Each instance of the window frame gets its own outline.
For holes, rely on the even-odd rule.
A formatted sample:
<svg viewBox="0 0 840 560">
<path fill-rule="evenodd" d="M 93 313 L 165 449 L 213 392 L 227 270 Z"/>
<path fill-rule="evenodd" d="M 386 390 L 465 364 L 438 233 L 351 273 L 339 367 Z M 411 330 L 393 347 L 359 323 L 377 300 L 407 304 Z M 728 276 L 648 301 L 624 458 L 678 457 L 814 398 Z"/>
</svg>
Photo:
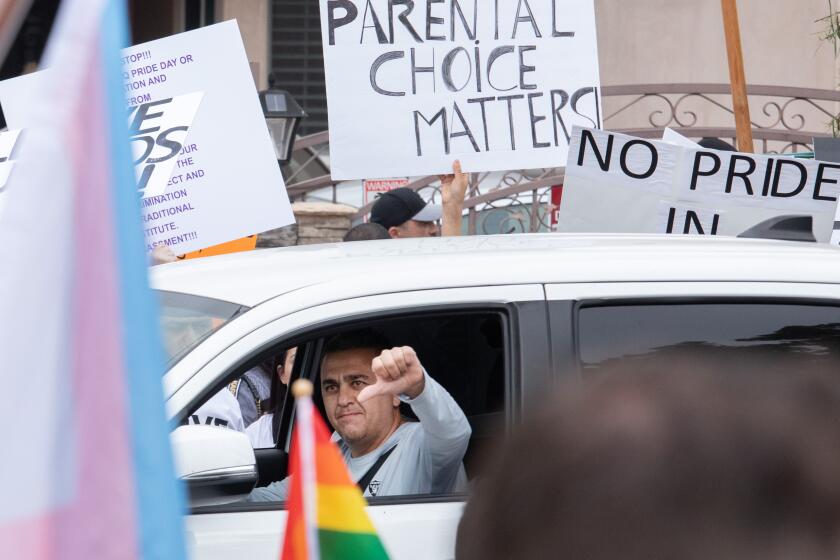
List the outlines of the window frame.
<svg viewBox="0 0 840 560">
<path fill-rule="evenodd" d="M 836 308 L 840 320 L 840 301 L 836 300 L 792 298 L 788 297 L 774 298 L 732 296 L 734 297 L 718 297 L 714 298 L 697 296 L 699 297 L 681 297 L 659 298 L 654 302 L 648 301 L 641 301 L 637 298 L 631 298 L 605 301 L 599 300 L 594 300 L 579 302 L 574 306 L 575 344 L 578 371 L 582 373 L 585 365 L 582 361 L 580 327 L 580 315 L 583 310 L 596 308 L 644 307 L 663 306 L 673 307 L 695 305 L 756 305 L 781 307 L 785 306 L 808 307 L 831 307 Z"/>
<path fill-rule="evenodd" d="M 523 398 L 522 367 L 535 368 L 534 363 L 542 362 L 546 380 L 550 378 L 548 329 L 544 293 L 541 285 L 470 287 L 452 288 L 395 294 L 384 294 L 328 303 L 316 307 L 331 307 L 336 304 L 351 302 L 364 311 L 346 315 L 336 315 L 300 324 L 297 328 L 266 339 L 241 356 L 219 377 L 173 416 L 176 422 L 182 420 L 185 416 L 257 361 L 275 350 L 303 344 L 321 344 L 323 339 L 329 332 L 388 320 L 418 318 L 441 315 L 498 313 L 503 321 L 503 342 L 505 353 L 505 387 L 504 434 L 521 417 Z M 286 510 L 283 501 L 264 504 L 233 504 L 191 507 L 190 514 L 203 514 L 238 511 Z M 463 502 L 467 497 L 462 494 L 428 496 L 382 497 L 402 504 L 415 503 Z M 287 394 L 280 426 L 283 445 L 274 448 L 286 454 L 291 430 L 292 413 Z M 377 300 L 386 305 L 372 307 L 358 304 L 367 300 Z M 393 299 L 404 301 L 403 307 L 390 307 L 387 302 Z M 534 355 L 522 359 L 522 347 L 530 348 Z M 253 331 L 263 330 L 288 317 L 282 317 Z M 410 302 L 411 296 L 419 294 L 424 302 Z M 503 297 L 521 295 L 530 292 L 529 298 Z M 296 363 L 294 374 L 298 374 L 303 366 Z M 377 497 L 370 505 L 391 505 L 380 503 Z M 203 369 L 219 359 L 220 355 L 214 357 Z M 533 333 L 542 329 L 542 340 Z M 235 351 L 232 344 L 226 351 Z"/>
<path fill-rule="evenodd" d="M 581 378 L 579 345 L 578 310 L 585 306 L 638 305 L 662 303 L 711 303 L 715 302 L 756 303 L 782 303 L 798 305 L 819 305 L 840 306 L 840 284 L 758 281 L 715 282 L 695 281 L 663 281 L 657 282 L 630 281 L 626 282 L 597 282 L 554 284 L 545 284 L 549 323 L 553 380 L 558 381 Z M 555 333 L 563 335 L 562 340 Z"/>
<path fill-rule="evenodd" d="M 432 306 L 418 310 L 409 310 L 384 314 L 365 313 L 350 319 L 342 318 L 318 327 L 316 335 L 310 332 L 305 343 L 310 349 L 314 346 L 313 355 L 306 355 L 313 362 L 308 376 L 303 378 L 310 380 L 316 387 L 317 369 L 314 365 L 322 360 L 325 343 L 330 337 L 343 331 L 377 325 L 383 322 L 420 320 L 438 317 L 445 319 L 470 315 L 493 315 L 498 317 L 502 326 L 504 354 L 504 399 L 505 431 L 509 428 L 507 411 L 512 407 L 513 400 L 511 396 L 513 384 L 511 342 L 514 338 L 511 323 L 511 311 L 507 305 L 495 304 L 491 305 L 473 304 L 462 306 L 456 305 Z M 285 434 L 283 450 L 288 452 L 290 446 L 292 414 L 291 398 L 287 392 L 283 410 L 283 418 L 281 422 L 279 435 Z M 296 363 L 291 382 L 300 377 L 294 376 L 300 372 Z M 279 343 L 275 348 L 287 347 Z"/>
<path fill-rule="evenodd" d="M 168 306 L 164 303 L 170 298 L 178 298 L 190 302 L 194 302 L 205 306 L 212 307 L 218 306 L 233 309 L 233 313 L 220 325 L 216 328 L 205 333 L 192 342 L 190 346 L 181 350 L 175 355 L 167 359 L 166 365 L 167 371 L 179 363 L 183 358 L 189 354 L 217 331 L 249 311 L 250 307 L 240 304 L 220 299 L 177 291 L 158 289 L 153 290 L 158 302 L 159 311 Z"/>
<path fill-rule="evenodd" d="M 349 318 L 341 318 L 314 326 L 290 339 L 277 339 L 271 348 L 276 349 L 305 345 L 304 360 L 296 363 L 291 381 L 304 377 L 314 382 L 317 375 L 314 368 L 309 371 L 310 375 L 303 377 L 301 370 L 306 362 L 316 363 L 323 354 L 324 341 L 334 334 L 350 327 L 359 328 L 393 320 L 427 319 L 436 317 L 447 318 L 468 315 L 496 315 L 502 323 L 504 359 L 504 422 L 503 435 L 509 433 L 515 400 L 513 396 L 513 341 L 515 335 L 510 304 L 448 304 L 440 306 L 431 306 L 415 310 L 410 309 L 383 313 L 370 312 Z M 436 503 L 465 502 L 469 496 L 464 493 L 449 493 L 396 496 L 387 496 L 366 498 L 369 506 L 381 506 Z M 190 506 L 189 515 L 202 515 L 220 513 L 287 510 L 287 503 L 283 502 L 237 503 L 209 506 Z M 294 416 L 290 392 L 286 392 L 275 450 L 288 455 L 289 451 Z M 248 365 L 266 355 L 266 350 L 262 350 L 247 361 L 227 373 L 219 389 L 226 387 L 231 381 L 248 369 Z M 215 389 L 207 392 L 208 398 L 215 394 Z M 272 448 L 261 450 L 270 452 Z"/>
<path fill-rule="evenodd" d="M 594 308 L 611 308 L 649 306 L 712 305 L 754 305 L 831 307 L 836 308 L 840 318 L 840 299 L 782 296 L 778 297 L 756 296 L 734 296 L 698 295 L 694 296 L 647 297 L 643 296 L 611 298 L 597 298 L 574 301 L 557 300 L 548 302 L 552 326 L 552 341 L 555 375 L 562 378 L 567 378 L 571 375 L 580 379 L 583 375 L 584 365 L 581 350 L 580 315 L 583 310 Z M 556 342 L 555 332 L 567 333 L 566 341 Z"/>
</svg>

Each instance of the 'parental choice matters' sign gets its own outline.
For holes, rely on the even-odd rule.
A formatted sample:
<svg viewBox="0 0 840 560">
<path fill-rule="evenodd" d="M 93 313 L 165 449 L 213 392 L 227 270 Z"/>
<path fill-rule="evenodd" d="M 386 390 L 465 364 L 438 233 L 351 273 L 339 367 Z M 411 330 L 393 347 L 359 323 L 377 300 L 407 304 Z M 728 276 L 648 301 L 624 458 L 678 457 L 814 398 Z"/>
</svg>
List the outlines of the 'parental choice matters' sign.
<svg viewBox="0 0 840 560">
<path fill-rule="evenodd" d="M 558 232 L 652 233 L 736 236 L 768 219 L 785 215 L 807 215 L 813 218 L 815 236 L 819 242 L 829 242 L 840 192 L 840 165 L 831 163 L 772 155 L 768 156 L 705 149 L 695 145 L 646 140 L 621 134 L 575 128 L 566 169 L 563 197 L 559 215 Z"/>
<path fill-rule="evenodd" d="M 563 166 L 573 125 L 600 128 L 602 120 L 594 0 L 320 0 L 329 116 L 332 176 L 341 180 L 450 173 L 454 159 L 460 159 L 465 170 L 482 171 Z"/>
<path fill-rule="evenodd" d="M 125 49 L 122 54 L 123 71 L 130 139 L 134 155 L 138 194 L 141 200 L 145 237 L 148 251 L 161 244 L 168 245 L 175 254 L 187 253 L 294 223 L 289 200 L 264 118 L 237 23 L 232 20 Z M 27 91 L 49 76 L 47 71 L 0 82 L 0 100 L 9 125 L 17 128 L 28 128 Z"/>
</svg>

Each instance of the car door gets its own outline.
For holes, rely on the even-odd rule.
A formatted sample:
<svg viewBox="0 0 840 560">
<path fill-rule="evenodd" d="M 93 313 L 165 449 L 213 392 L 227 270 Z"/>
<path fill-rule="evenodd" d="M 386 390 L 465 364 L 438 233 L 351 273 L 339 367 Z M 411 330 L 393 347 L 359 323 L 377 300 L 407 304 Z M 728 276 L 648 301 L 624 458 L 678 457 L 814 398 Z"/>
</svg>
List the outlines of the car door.
<svg viewBox="0 0 840 560">
<path fill-rule="evenodd" d="M 521 413 L 521 405 L 526 395 L 540 392 L 551 379 L 545 293 L 541 285 L 516 285 L 442 289 L 362 297 L 311 306 L 278 318 L 256 328 L 221 350 L 211 337 L 207 342 L 214 348 L 214 357 L 192 375 L 178 374 L 185 380 L 169 399 L 167 408 L 177 420 L 227 382 L 232 372 L 270 346 L 283 343 L 337 324 L 351 324 L 355 321 L 436 311 L 448 312 L 486 310 L 503 314 L 506 319 L 505 354 L 507 358 L 505 385 L 505 422 L 508 427 Z M 186 519 L 187 542 L 193 559 L 204 560 L 237 557 L 274 559 L 278 557 L 286 518 L 283 504 L 236 504 L 194 508 Z M 390 554 L 396 559 L 446 559 L 454 557 L 455 536 L 465 497 L 452 495 L 381 498 L 372 499 L 368 512 Z"/>
<path fill-rule="evenodd" d="M 762 349 L 776 351 L 817 353 L 827 359 L 838 359 L 837 350 L 840 346 L 840 286 L 835 284 L 763 282 L 632 282 L 620 283 L 557 284 L 545 286 L 550 318 L 554 375 L 561 379 L 577 377 L 598 369 L 601 364 L 631 356 L 651 355 L 679 348 L 702 351 L 702 347 Z"/>
</svg>

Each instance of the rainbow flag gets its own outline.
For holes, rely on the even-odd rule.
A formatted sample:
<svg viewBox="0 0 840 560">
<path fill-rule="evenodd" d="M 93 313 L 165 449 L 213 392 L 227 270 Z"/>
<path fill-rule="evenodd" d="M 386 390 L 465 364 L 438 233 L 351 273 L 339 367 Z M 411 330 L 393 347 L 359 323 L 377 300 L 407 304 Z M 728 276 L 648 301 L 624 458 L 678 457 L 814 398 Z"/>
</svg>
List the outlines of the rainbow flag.
<svg viewBox="0 0 840 560">
<path fill-rule="evenodd" d="M 148 286 L 139 200 L 132 165 L 119 49 L 127 45 L 127 23 L 124 0 L 63 0 L 43 59 L 52 79 L 31 93 L 30 127 L 22 136 L 18 161 L 6 186 L 5 205 L 0 221 L 0 420 L 4 428 L 0 466 L 0 557 L 12 560 L 183 559 L 183 489 L 175 479 L 161 384 L 165 361 L 159 335 L 156 303 Z"/>
<path fill-rule="evenodd" d="M 331 441 L 329 432 L 323 420 L 315 411 L 311 398 L 312 384 L 307 381 L 297 381 L 293 387 L 296 398 L 296 426 L 291 447 L 290 466 L 291 484 L 288 502 L 288 516 L 284 543 L 281 556 L 281 560 L 387 560 L 388 556 L 365 510 L 366 502 L 359 488 L 352 480 L 337 446 Z"/>
</svg>

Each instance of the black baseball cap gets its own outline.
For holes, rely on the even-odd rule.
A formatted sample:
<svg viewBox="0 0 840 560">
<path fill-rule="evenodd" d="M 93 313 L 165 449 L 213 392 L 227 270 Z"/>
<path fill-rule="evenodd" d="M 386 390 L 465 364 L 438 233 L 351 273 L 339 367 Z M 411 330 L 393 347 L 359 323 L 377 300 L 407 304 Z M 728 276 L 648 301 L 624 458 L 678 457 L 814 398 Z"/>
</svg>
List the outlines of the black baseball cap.
<svg viewBox="0 0 840 560">
<path fill-rule="evenodd" d="M 410 220 L 425 222 L 432 222 L 440 219 L 442 215 L 442 210 L 440 206 L 426 203 L 414 190 L 403 187 L 386 192 L 377 199 L 372 209 L 370 221 L 381 225 L 386 228 L 399 226 Z"/>
</svg>

